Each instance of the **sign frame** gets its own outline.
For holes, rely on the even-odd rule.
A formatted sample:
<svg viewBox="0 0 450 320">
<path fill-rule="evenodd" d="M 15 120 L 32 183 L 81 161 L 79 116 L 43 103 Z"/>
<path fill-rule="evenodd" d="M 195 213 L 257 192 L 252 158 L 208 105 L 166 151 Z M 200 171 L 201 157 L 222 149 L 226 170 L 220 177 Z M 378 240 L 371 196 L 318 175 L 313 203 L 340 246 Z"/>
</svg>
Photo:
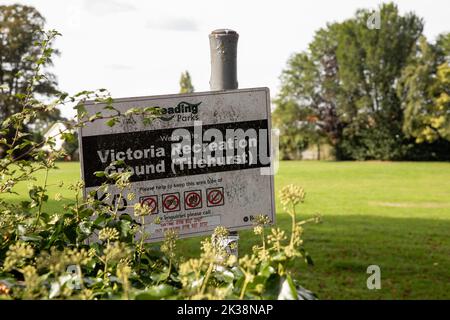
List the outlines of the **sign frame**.
<svg viewBox="0 0 450 320">
<path fill-rule="evenodd" d="M 264 87 L 251 88 L 230 90 L 223 90 L 199 92 L 183 94 L 177 94 L 146 96 L 121 98 L 113 99 L 113 105 L 140 102 L 159 101 L 165 99 L 176 99 L 187 100 L 207 96 L 218 96 L 234 94 L 251 94 L 260 91 L 264 91 L 265 95 L 265 121 L 267 121 L 268 139 L 268 150 L 272 148 L 271 134 L 272 130 L 271 121 L 270 93 L 268 88 Z M 269 207 L 271 224 L 276 224 L 276 213 L 274 191 L 274 174 L 272 169 L 272 174 L 267 175 L 269 180 L 270 187 L 266 196 L 270 201 Z M 85 182 L 85 161 L 83 149 L 83 131 L 87 129 L 81 126 L 78 131 L 81 177 Z M 244 217 L 244 223 L 233 226 L 224 226 L 231 231 L 236 231 L 248 229 L 254 226 L 251 222 L 257 213 L 250 213 Z M 205 194 L 201 194 L 201 209 L 221 207 L 222 205 L 209 206 L 207 188 L 219 188 L 224 186 L 208 186 L 203 190 Z M 175 189 L 170 191 L 166 190 L 163 194 L 179 192 L 179 201 L 180 211 L 190 211 L 197 208 L 185 210 L 184 205 L 184 192 L 189 189 Z M 186 233 L 180 234 L 180 238 L 195 236 L 201 236 L 211 234 L 213 230 L 199 231 L 192 233 Z M 164 214 L 162 192 L 161 198 L 156 201 L 158 206 L 157 211 L 157 215 Z M 86 101 L 84 104 L 89 113 L 89 107 L 103 104 L 92 101 Z M 163 236 L 151 238 L 149 242 L 159 241 L 163 240 Z M 271 153 L 270 165 L 273 169 L 275 159 Z M 86 198 L 88 192 L 86 187 L 83 187 L 83 196 Z M 225 201 L 226 193 L 224 190 L 222 201 Z M 161 179 L 157 179 L 147 182 L 150 184 Z M 172 127 L 172 131 L 179 127 Z M 192 190 L 199 190 L 192 186 Z M 138 198 L 142 195 L 135 195 Z"/>
</svg>

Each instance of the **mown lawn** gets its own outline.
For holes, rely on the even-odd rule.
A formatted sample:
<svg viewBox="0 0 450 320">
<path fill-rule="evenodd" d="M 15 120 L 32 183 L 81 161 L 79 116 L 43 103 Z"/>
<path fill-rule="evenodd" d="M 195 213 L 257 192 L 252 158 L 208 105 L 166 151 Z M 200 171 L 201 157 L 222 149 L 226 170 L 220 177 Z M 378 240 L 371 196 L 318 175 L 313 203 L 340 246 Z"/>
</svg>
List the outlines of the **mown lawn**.
<svg viewBox="0 0 450 320">
<path fill-rule="evenodd" d="M 280 170 L 275 179 L 277 193 L 286 184 L 294 183 L 303 186 L 307 192 L 307 197 L 299 213 L 300 218 L 307 218 L 320 212 L 324 222 L 320 224 L 307 226 L 305 232 L 305 245 L 316 265 L 309 268 L 300 261 L 294 269 L 303 286 L 316 292 L 321 299 L 450 299 L 450 163 L 376 162 L 281 162 Z M 80 172 L 78 163 L 59 163 L 60 170 L 53 173 L 50 177 L 53 193 L 60 192 L 65 196 L 70 196 L 70 191 L 58 188 L 55 184 L 61 180 L 67 182 L 76 181 Z M 381 267 L 381 290 L 368 290 L 366 286 L 366 269 L 371 263 Z M 179 242 L 179 251 L 186 255 L 196 255 L 199 251 L 199 237 Z M 239 247 L 240 255 L 250 251 L 255 241 L 251 231 L 242 232 Z M 277 220 L 279 227 L 288 229 L 290 219 L 277 202 Z M 49 202 L 50 211 L 58 210 L 57 203 Z M 23 196 L 26 192 L 26 184 L 18 192 Z"/>
</svg>

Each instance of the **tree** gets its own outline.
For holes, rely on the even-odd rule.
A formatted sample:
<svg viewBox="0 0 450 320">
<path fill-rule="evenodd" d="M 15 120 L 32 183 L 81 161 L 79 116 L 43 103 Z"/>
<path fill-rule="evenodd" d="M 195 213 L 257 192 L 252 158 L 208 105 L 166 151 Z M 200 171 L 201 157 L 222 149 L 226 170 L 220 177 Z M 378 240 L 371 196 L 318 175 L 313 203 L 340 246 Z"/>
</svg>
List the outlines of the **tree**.
<svg viewBox="0 0 450 320">
<path fill-rule="evenodd" d="M 409 147 L 410 142 L 403 132 L 403 112 L 400 100 L 397 95 L 396 85 L 413 52 L 418 39 L 422 35 L 423 21 L 413 14 L 400 15 L 395 4 L 384 4 L 379 8 L 381 19 L 380 29 L 369 29 L 366 23 L 373 12 L 366 10 L 358 10 L 354 18 L 338 23 L 331 24 L 317 32 L 307 51 L 295 55 L 288 61 L 288 65 L 281 75 L 282 87 L 279 97 L 281 101 L 294 100 L 305 117 L 318 117 L 317 124 L 335 148 L 337 159 L 399 159 L 404 157 Z"/>
<path fill-rule="evenodd" d="M 344 132 L 345 142 L 342 146 L 343 152 L 348 158 L 365 159 L 379 159 L 383 160 L 403 158 L 406 154 L 408 142 L 402 131 L 403 121 L 403 111 L 396 90 L 396 85 L 401 75 L 403 69 L 407 64 L 423 29 L 423 21 L 412 13 L 408 13 L 403 16 L 399 14 L 397 6 L 393 4 L 384 4 L 379 9 L 381 18 L 380 29 L 368 29 L 366 23 L 373 12 L 366 10 L 360 10 L 356 12 L 356 17 L 343 23 L 339 35 L 339 45 L 336 52 L 339 66 L 341 85 L 345 96 L 340 101 L 344 113 L 351 115 L 346 123 Z"/>
<path fill-rule="evenodd" d="M 80 160 L 78 159 L 78 155 L 77 153 L 79 149 L 78 137 L 78 133 L 77 132 L 73 132 L 73 134 L 69 136 L 70 138 L 64 140 L 64 142 L 62 146 L 63 149 L 67 155 L 69 160 Z"/>
<path fill-rule="evenodd" d="M 50 96 L 57 93 L 55 76 L 47 71 L 37 73 L 36 65 L 40 62 L 44 68 L 52 65 L 51 59 L 38 61 L 41 45 L 44 40 L 44 36 L 42 30 L 46 20 L 41 15 L 34 7 L 19 5 L 1 5 L 0 10 L 0 104 L 0 122 L 23 110 L 21 103 L 27 96 L 34 97 L 38 95 L 43 96 Z M 25 131 L 29 132 L 32 127 L 41 126 L 46 123 L 60 118 L 60 113 L 57 108 L 52 113 L 38 118 L 32 123 L 24 123 Z M 13 138 L 14 130 L 10 130 L 6 133 L 0 133 L 0 138 L 5 138 L 9 143 Z M 54 49 L 47 44 L 45 48 L 49 57 Z M 5 151 L 5 144 L 0 145 L 0 159 Z"/>
<path fill-rule="evenodd" d="M 190 93 L 194 92 L 194 87 L 193 87 L 190 75 L 188 71 L 184 71 L 186 72 L 182 72 L 180 79 L 180 93 Z"/>
<path fill-rule="evenodd" d="M 335 51 L 337 46 L 336 31 L 336 25 L 328 25 L 327 27 L 316 32 L 314 40 L 310 45 L 308 51 L 296 54 L 289 59 L 287 68 L 283 72 L 281 77 L 282 85 L 279 97 L 275 102 L 277 106 L 274 112 L 275 119 L 287 119 L 284 125 L 285 129 L 280 133 L 287 132 L 289 127 L 297 126 L 297 134 L 304 136 L 297 137 L 297 141 L 303 141 L 301 145 L 304 149 L 310 143 L 316 143 L 320 149 L 320 143 L 328 142 L 335 146 L 339 144 L 342 133 L 342 127 L 337 108 L 337 103 L 339 88 L 338 69 Z M 284 141 L 282 135 L 280 142 L 282 150 Z M 292 106 L 287 109 L 282 106 L 287 104 Z M 279 117 L 281 113 L 290 115 Z M 287 149 L 292 149 L 292 145 Z"/>
<path fill-rule="evenodd" d="M 302 116 L 300 114 L 301 110 L 295 102 L 291 100 L 292 101 L 277 102 L 277 107 L 273 113 L 272 117 L 274 126 L 280 130 L 280 139 L 279 143 L 280 149 L 280 155 L 283 160 L 291 160 L 300 158 L 300 152 L 308 146 L 308 142 L 305 133 L 305 127 L 301 121 Z"/>
<path fill-rule="evenodd" d="M 421 38 L 416 55 L 412 58 L 410 63 L 404 70 L 398 89 L 398 93 L 403 102 L 404 114 L 405 116 L 403 128 L 405 134 L 414 138 L 417 143 L 432 143 L 440 139 L 450 140 L 450 33 L 440 35 L 435 45 L 430 45 L 424 37 Z"/>
</svg>

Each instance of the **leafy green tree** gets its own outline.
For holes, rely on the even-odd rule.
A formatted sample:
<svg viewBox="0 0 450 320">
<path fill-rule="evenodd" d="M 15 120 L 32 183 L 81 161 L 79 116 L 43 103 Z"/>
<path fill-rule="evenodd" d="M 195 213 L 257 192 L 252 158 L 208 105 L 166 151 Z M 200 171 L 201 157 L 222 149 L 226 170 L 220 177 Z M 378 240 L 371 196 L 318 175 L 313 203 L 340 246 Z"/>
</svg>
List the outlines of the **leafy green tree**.
<svg viewBox="0 0 450 320">
<path fill-rule="evenodd" d="M 179 83 L 180 85 L 180 93 L 190 93 L 194 92 L 194 87 L 192 83 L 191 77 L 188 71 L 184 71 L 186 72 L 182 72 Z"/>
<path fill-rule="evenodd" d="M 42 31 L 45 21 L 42 15 L 33 7 L 20 5 L 0 5 L 0 12 L 0 122 L 30 106 L 21 103 L 26 97 L 33 98 L 37 96 L 50 96 L 57 93 L 55 76 L 47 71 L 36 73 L 37 58 L 44 35 Z M 54 109 L 52 113 L 39 116 L 31 123 L 23 119 L 22 124 L 26 133 L 32 128 L 41 127 L 46 123 L 60 118 L 60 113 L 58 109 Z M 14 130 L 10 130 L 6 133 L 0 133 L 0 137 L 9 142 L 14 138 Z M 4 156 L 7 144 L 0 144 L 0 158 Z M 48 67 L 52 65 L 52 59 L 41 61 L 43 67 Z M 49 56 L 55 50 L 48 44 L 46 49 Z"/>
<path fill-rule="evenodd" d="M 408 13 L 403 16 L 399 14 L 397 6 L 393 4 L 384 4 L 379 9 L 381 20 L 379 29 L 368 29 L 366 23 L 373 12 L 366 10 L 358 10 L 355 18 L 342 23 L 338 36 L 339 44 L 336 51 L 339 68 L 340 82 L 344 95 L 340 101 L 342 113 L 348 115 L 343 133 L 345 140 L 341 147 L 345 157 L 357 159 L 400 159 L 406 154 L 408 142 L 405 138 L 402 130 L 403 122 L 403 111 L 396 90 L 396 84 L 401 76 L 402 70 L 407 64 L 423 29 L 423 21 L 412 13 Z"/>
<path fill-rule="evenodd" d="M 338 113 L 339 84 L 338 69 L 335 51 L 337 46 L 336 31 L 337 25 L 333 24 L 316 32 L 314 40 L 310 45 L 308 51 L 293 55 L 289 60 L 286 68 L 283 72 L 281 77 L 282 85 L 279 97 L 276 101 L 277 108 L 274 112 L 275 123 L 286 120 L 283 125 L 278 123 L 279 128 L 285 128 L 281 131 L 280 144 L 283 151 L 285 141 L 296 142 L 302 141 L 301 146 L 305 149 L 310 142 L 316 144 L 320 147 L 320 143 L 327 142 L 335 146 L 339 144 L 342 134 L 342 125 Z M 294 131 L 298 134 L 296 139 L 283 138 L 283 132 Z M 292 149 L 293 145 L 285 148 Z M 286 109 L 284 105 L 291 105 Z M 280 117 L 281 112 L 284 116 Z"/>
<path fill-rule="evenodd" d="M 79 148 L 78 137 L 78 136 L 77 132 L 75 132 L 67 138 L 64 142 L 62 146 L 63 149 L 71 161 L 72 160 L 79 160 L 78 157 L 77 153 Z"/>
<path fill-rule="evenodd" d="M 413 14 L 400 15 L 395 4 L 383 4 L 379 9 L 381 18 L 380 29 L 368 29 L 367 22 L 373 12 L 366 10 L 358 10 L 354 18 L 338 23 L 330 24 L 317 32 L 307 51 L 299 53 L 291 57 L 281 77 L 282 85 L 279 101 L 293 100 L 301 110 L 304 117 L 318 117 L 316 124 L 334 147 L 338 159 L 398 159 L 404 157 L 410 145 L 410 141 L 403 132 L 403 110 L 397 94 L 396 86 L 402 74 L 403 68 L 408 64 L 418 39 L 422 35 L 423 21 Z"/>
<path fill-rule="evenodd" d="M 403 128 L 405 133 L 415 139 L 417 143 L 432 143 L 440 139 L 450 140 L 450 67 L 449 63 L 450 59 L 450 32 L 439 37 L 435 45 L 429 44 L 424 37 L 421 38 L 416 55 L 411 60 L 410 64 L 404 69 L 402 78 L 398 87 L 398 94 L 402 98 L 405 118 Z"/>
<path fill-rule="evenodd" d="M 301 110 L 296 103 L 292 101 L 280 102 L 277 103 L 277 107 L 273 113 L 272 117 L 274 126 L 280 130 L 280 155 L 283 160 L 291 160 L 300 158 L 300 152 L 308 146 L 308 142 L 304 133 L 304 127 L 300 119 L 302 118 L 300 114 Z"/>
</svg>

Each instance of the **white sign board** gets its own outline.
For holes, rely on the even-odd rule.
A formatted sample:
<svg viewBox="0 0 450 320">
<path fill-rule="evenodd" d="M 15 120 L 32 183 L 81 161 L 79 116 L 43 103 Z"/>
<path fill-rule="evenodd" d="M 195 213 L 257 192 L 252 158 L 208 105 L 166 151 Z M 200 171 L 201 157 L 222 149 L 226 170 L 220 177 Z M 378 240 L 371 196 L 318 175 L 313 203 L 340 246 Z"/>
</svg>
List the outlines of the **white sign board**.
<svg viewBox="0 0 450 320">
<path fill-rule="evenodd" d="M 85 185 L 85 194 L 98 188 L 103 182 L 102 178 L 94 175 L 95 171 L 116 172 L 124 169 L 109 164 L 114 161 L 123 160 L 131 172 L 131 191 L 137 196 L 132 201 L 121 197 L 119 213 L 127 213 L 133 216 L 133 207 L 136 202 L 144 203 L 153 209 L 153 213 L 145 218 L 151 235 L 149 241 L 163 240 L 165 230 L 175 229 L 181 237 L 209 234 L 218 226 L 224 226 L 233 231 L 253 227 L 255 215 L 266 215 L 275 222 L 274 188 L 270 152 L 271 123 L 270 118 L 270 96 L 267 88 L 237 90 L 158 96 L 115 99 L 112 106 L 123 113 L 132 108 L 159 107 L 160 113 L 151 123 L 146 123 L 141 115 L 121 116 L 119 123 L 112 127 L 107 126 L 104 119 L 89 123 L 79 131 L 82 174 Z M 89 116 L 102 111 L 105 105 L 87 101 L 85 105 Z M 110 201 L 117 201 L 116 190 L 110 186 Z M 156 217 L 160 218 L 161 224 L 151 223 Z"/>
</svg>

